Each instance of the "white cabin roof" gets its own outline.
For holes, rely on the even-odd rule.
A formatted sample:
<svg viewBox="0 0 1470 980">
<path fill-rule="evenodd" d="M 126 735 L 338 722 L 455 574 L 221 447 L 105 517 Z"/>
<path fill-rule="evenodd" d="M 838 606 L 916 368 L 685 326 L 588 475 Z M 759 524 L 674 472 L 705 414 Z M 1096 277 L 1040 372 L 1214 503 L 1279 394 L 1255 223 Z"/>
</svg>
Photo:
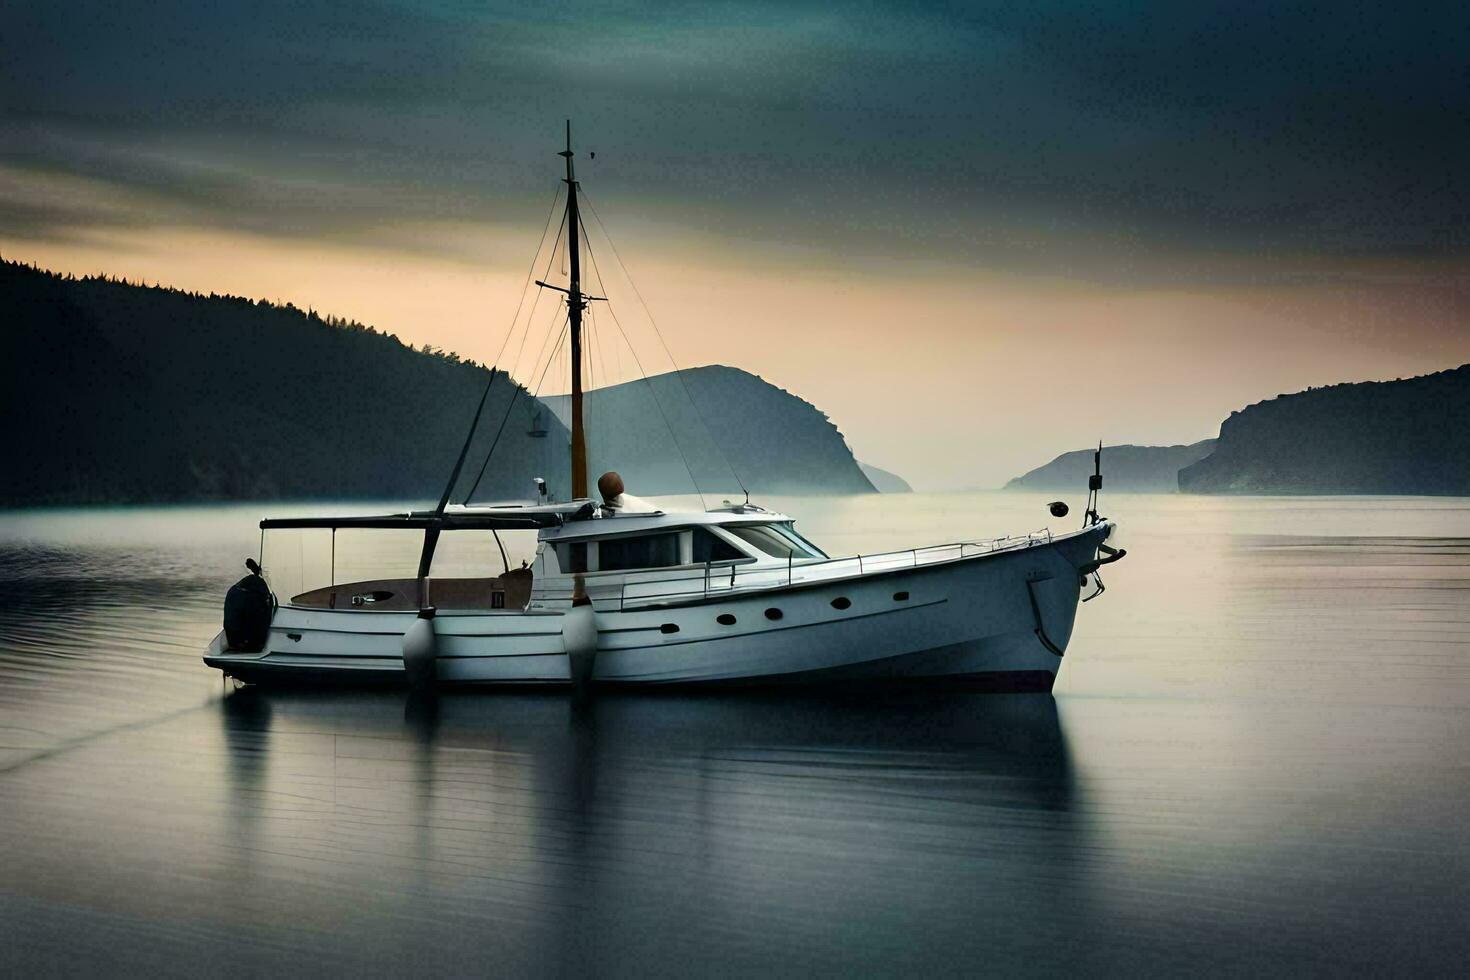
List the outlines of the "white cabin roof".
<svg viewBox="0 0 1470 980">
<path fill-rule="evenodd" d="M 542 529 L 540 539 L 548 541 L 564 541 L 572 539 L 601 537 L 697 526 L 714 526 L 736 524 L 766 524 L 790 521 L 788 516 L 767 512 L 755 513 L 708 512 L 700 511 L 663 511 L 651 513 L 602 515 L 593 519 L 570 521 L 558 527 Z"/>
<path fill-rule="evenodd" d="M 452 506 L 450 510 L 468 515 L 505 516 L 557 513 L 567 518 L 562 525 L 540 529 L 539 538 L 545 541 L 562 541 L 581 538 L 593 538 L 696 526 L 755 524 L 767 524 L 793 521 L 790 516 L 745 504 L 709 511 L 679 511 L 645 510 L 649 503 L 638 499 L 636 510 L 612 510 L 600 505 L 595 506 L 591 518 L 577 519 L 571 517 L 594 502 L 585 498 L 556 504 L 506 503 Z"/>
</svg>

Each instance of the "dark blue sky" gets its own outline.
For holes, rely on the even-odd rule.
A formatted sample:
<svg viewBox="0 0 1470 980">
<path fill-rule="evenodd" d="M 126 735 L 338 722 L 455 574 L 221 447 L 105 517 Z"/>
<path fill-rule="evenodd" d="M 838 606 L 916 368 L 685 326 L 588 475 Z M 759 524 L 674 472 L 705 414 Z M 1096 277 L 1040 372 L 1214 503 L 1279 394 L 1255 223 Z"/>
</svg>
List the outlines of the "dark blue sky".
<svg viewBox="0 0 1470 980">
<path fill-rule="evenodd" d="M 153 194 L 191 220 L 287 236 L 348 237 L 387 221 L 452 217 L 537 222 L 547 179 L 545 151 L 558 119 L 574 116 L 601 193 L 737 238 L 841 242 L 855 255 L 938 253 L 1104 278 L 1217 275 L 1190 254 L 1460 255 L 1470 214 L 1470 14 L 1459 4 L 1101 3 L 909 5 L 755 4 L 542 6 L 463 3 L 190 3 L 10 3 L 0 13 L 6 56 L 0 63 L 0 167 L 77 175 Z M 11 236 L 51 235 L 99 222 L 149 220 L 133 212 L 101 214 L 89 206 L 13 194 L 0 200 L 0 225 Z"/>
</svg>

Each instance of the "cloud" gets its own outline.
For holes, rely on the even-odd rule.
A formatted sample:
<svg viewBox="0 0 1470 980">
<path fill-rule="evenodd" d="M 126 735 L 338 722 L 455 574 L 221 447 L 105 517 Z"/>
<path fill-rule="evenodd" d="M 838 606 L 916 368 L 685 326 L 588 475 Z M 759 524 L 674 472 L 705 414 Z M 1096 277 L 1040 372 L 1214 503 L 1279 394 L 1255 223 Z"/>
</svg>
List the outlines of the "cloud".
<svg viewBox="0 0 1470 980">
<path fill-rule="evenodd" d="M 779 242 L 866 259 L 919 257 L 1126 283 L 1217 278 L 1223 266 L 1249 278 L 1327 273 L 1321 258 L 1463 254 L 1470 199 L 1459 176 L 1470 161 L 1470 86 L 1465 85 L 1462 51 L 1470 49 L 1470 14 L 1452 5 L 1407 11 L 1330 5 L 1002 4 L 912 9 L 904 5 L 763 4 L 536 8 L 428 3 L 113 4 L 9 5 L 0 16 L 8 56 L 0 67 L 0 161 L 10 172 L 57 179 L 43 195 L 4 205 L 0 218 L 9 234 L 63 234 L 91 222 L 158 220 L 284 236 L 377 241 L 391 225 L 473 221 L 535 224 L 550 187 L 559 119 L 575 116 L 581 145 L 601 153 L 583 175 L 617 209 L 746 242 Z M 87 195 L 69 195 L 64 180 L 86 181 Z"/>
</svg>

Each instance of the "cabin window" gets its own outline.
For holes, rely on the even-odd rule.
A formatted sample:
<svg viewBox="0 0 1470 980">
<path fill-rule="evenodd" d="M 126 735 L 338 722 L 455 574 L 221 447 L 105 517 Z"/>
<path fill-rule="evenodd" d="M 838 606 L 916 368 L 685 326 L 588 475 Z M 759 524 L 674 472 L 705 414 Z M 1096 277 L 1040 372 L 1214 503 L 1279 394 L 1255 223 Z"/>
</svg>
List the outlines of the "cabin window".
<svg viewBox="0 0 1470 980">
<path fill-rule="evenodd" d="M 646 569 L 676 566 L 680 564 L 679 534 L 669 533 L 603 539 L 599 541 L 599 571 Z"/>
<path fill-rule="evenodd" d="M 722 625 L 734 625 L 736 622 L 736 616 L 726 613 L 717 616 L 717 622 Z"/>
<path fill-rule="evenodd" d="M 725 530 L 752 545 L 767 555 L 782 559 L 819 557 L 793 537 L 789 537 L 768 526 L 754 525 L 724 525 Z"/>
<path fill-rule="evenodd" d="M 704 528 L 693 528 L 692 563 L 701 564 L 728 561 L 736 561 L 747 557 L 733 545 Z"/>
<path fill-rule="evenodd" d="M 588 571 L 587 550 L 587 542 L 574 542 L 563 546 L 561 557 L 565 560 L 564 573 L 580 573 Z"/>
<path fill-rule="evenodd" d="M 766 609 L 764 614 L 767 619 L 773 621 L 777 621 L 783 619 L 783 613 L 781 609 L 775 607 Z"/>
<path fill-rule="evenodd" d="M 492 592 L 491 601 L 491 609 L 505 609 L 506 595 L 504 591 L 497 590 Z"/>
<path fill-rule="evenodd" d="M 840 610 L 845 610 L 851 607 L 851 601 L 846 597 L 839 596 L 839 597 L 833 599 L 830 604 L 834 608 Z"/>
</svg>

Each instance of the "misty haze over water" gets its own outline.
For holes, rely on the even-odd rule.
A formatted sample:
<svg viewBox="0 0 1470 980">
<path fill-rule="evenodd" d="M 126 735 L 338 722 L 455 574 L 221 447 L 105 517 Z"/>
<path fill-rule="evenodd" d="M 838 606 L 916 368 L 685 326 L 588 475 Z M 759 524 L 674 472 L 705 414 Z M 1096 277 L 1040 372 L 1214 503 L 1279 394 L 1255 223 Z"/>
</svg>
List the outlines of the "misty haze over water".
<svg viewBox="0 0 1470 980">
<path fill-rule="evenodd" d="M 290 969 L 341 972 L 628 972 L 1007 971 L 1446 972 L 1466 959 L 1470 715 L 1470 500 L 1462 498 L 1217 498 L 1104 494 L 1103 513 L 1119 520 L 1128 558 L 1105 570 L 1108 592 L 1083 606 L 1053 697 L 955 692 L 599 693 L 580 706 L 563 693 L 449 693 L 430 701 L 399 693 L 271 692 L 226 685 L 198 659 L 219 624 L 223 593 L 259 545 L 257 518 L 282 506 L 11 512 L 0 523 L 0 859 L 5 971 L 240 972 Z M 795 514 L 803 532 L 837 555 L 1073 524 L 1046 517 L 1043 494 L 992 493 L 760 500 Z"/>
</svg>

